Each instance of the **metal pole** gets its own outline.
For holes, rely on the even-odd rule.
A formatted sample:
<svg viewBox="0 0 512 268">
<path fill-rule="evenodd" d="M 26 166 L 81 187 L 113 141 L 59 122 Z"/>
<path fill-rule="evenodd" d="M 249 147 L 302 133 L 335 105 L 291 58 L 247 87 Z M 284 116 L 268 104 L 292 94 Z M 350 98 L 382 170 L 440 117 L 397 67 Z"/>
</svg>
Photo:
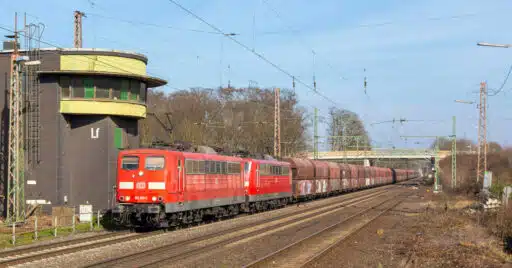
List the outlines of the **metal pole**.
<svg viewBox="0 0 512 268">
<path fill-rule="evenodd" d="M 314 159 L 318 159 L 318 110 L 315 106 L 314 111 Z"/>
<path fill-rule="evenodd" d="M 219 76 L 220 82 L 220 87 L 222 90 L 223 86 L 223 45 L 224 35 L 221 35 L 220 54 L 220 60 L 219 65 L 220 72 Z"/>
<path fill-rule="evenodd" d="M 54 232 L 54 236 L 57 237 L 57 230 L 58 222 L 58 218 L 56 215 L 54 218 L 54 223 L 55 227 Z"/>
<path fill-rule="evenodd" d="M 15 25 L 14 36 L 8 36 L 14 38 L 14 50 L 11 56 L 10 83 L 9 94 L 9 118 L 8 155 L 7 166 L 8 170 L 7 179 L 7 223 L 13 224 L 25 221 L 24 177 L 23 168 L 24 170 L 23 149 L 23 119 L 22 110 L 24 106 L 23 101 L 22 85 L 20 77 L 21 77 L 22 69 L 19 62 L 17 20 L 17 13 L 15 13 Z"/>
<path fill-rule="evenodd" d="M 86 17 L 84 13 L 79 11 L 75 11 L 74 14 L 74 47 L 77 48 L 82 48 L 82 17 Z"/>
<path fill-rule="evenodd" d="M 439 183 L 439 137 L 436 137 L 435 156 L 435 177 L 434 192 L 438 192 L 439 188 L 438 189 Z"/>
<path fill-rule="evenodd" d="M 479 183 L 481 178 L 483 182 L 484 174 L 487 168 L 487 143 L 486 134 L 487 130 L 486 117 L 486 104 L 487 94 L 486 83 L 482 81 L 480 89 L 479 119 L 478 124 L 478 151 L 477 174 L 477 183 Z"/>
<path fill-rule="evenodd" d="M 76 230 L 76 224 L 75 220 L 76 216 L 75 218 L 76 209 L 77 208 L 73 207 L 72 224 L 72 233 L 74 234 Z"/>
<path fill-rule="evenodd" d="M 452 129 L 452 189 L 455 189 L 457 186 L 456 167 L 456 156 L 457 152 L 456 145 L 456 116 L 453 116 L 452 119 L 453 124 Z"/>
<path fill-rule="evenodd" d="M 97 228 L 99 228 L 100 224 L 100 210 L 98 210 L 97 215 Z"/>
<path fill-rule="evenodd" d="M 15 245 L 16 239 L 16 232 L 15 227 L 16 223 L 14 222 L 12 222 L 12 241 L 13 245 Z"/>
<path fill-rule="evenodd" d="M 280 133 L 280 89 L 275 87 L 274 92 L 275 101 L 274 110 L 274 156 L 276 157 L 280 157 L 281 155 Z"/>
<path fill-rule="evenodd" d="M 34 232 L 34 236 L 35 240 L 38 240 L 38 218 L 37 213 L 36 211 L 35 218 Z"/>
</svg>

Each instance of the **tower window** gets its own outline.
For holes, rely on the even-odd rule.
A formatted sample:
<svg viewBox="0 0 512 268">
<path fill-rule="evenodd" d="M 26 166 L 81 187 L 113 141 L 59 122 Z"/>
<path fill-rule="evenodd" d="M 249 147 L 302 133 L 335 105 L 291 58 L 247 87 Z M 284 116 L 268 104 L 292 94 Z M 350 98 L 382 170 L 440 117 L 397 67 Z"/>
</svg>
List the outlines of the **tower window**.
<svg viewBox="0 0 512 268">
<path fill-rule="evenodd" d="M 131 80 L 130 83 L 130 100 L 135 101 L 139 100 L 138 99 L 139 94 L 140 90 L 140 82 L 135 80 Z"/>
<path fill-rule="evenodd" d="M 93 98 L 95 97 L 94 86 L 94 80 L 91 78 L 84 78 L 84 83 L 83 81 L 85 93 L 84 96 L 86 98 Z"/>
<path fill-rule="evenodd" d="M 75 98 L 84 98 L 84 85 L 83 80 L 79 77 L 77 78 L 72 79 L 72 97 Z"/>
<path fill-rule="evenodd" d="M 129 86 L 129 80 L 122 80 L 121 82 L 120 99 L 121 100 L 128 100 Z"/>
<path fill-rule="evenodd" d="M 70 98 L 70 90 L 71 82 L 70 78 L 66 76 L 61 76 L 60 79 L 59 83 L 61 90 L 61 98 Z"/>
<path fill-rule="evenodd" d="M 114 144 L 117 149 L 123 149 L 124 147 L 124 140 L 123 129 L 121 128 L 115 128 L 114 133 Z"/>
</svg>

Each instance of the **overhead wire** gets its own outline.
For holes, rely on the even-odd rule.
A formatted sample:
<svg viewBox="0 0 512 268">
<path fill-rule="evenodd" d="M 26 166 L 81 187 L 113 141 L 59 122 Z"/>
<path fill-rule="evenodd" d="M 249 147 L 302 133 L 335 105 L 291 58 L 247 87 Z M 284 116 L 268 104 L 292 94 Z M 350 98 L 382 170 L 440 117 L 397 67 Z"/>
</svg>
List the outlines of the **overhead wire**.
<svg viewBox="0 0 512 268">
<path fill-rule="evenodd" d="M 210 27 L 220 34 L 224 35 L 231 40 L 251 53 L 255 55 L 279 71 L 298 82 L 312 91 L 316 94 L 332 104 L 339 105 L 339 104 L 326 96 L 320 92 L 314 90 L 314 88 L 307 84 L 279 66 L 262 55 L 241 42 L 234 38 L 228 33 L 225 33 L 220 29 L 216 26 L 210 23 L 201 17 L 185 7 L 173 0 L 167 0 L 172 3 L 190 15 L 194 17 Z"/>
<path fill-rule="evenodd" d="M 102 14 L 92 13 L 88 12 L 87 15 L 105 19 L 118 21 L 130 24 L 149 26 L 153 27 L 171 29 L 173 30 L 184 31 L 202 33 L 218 35 L 220 35 L 220 33 L 216 32 L 201 30 L 196 29 L 182 28 L 168 25 L 164 25 L 151 23 L 139 21 L 124 19 L 101 15 Z"/>
<path fill-rule="evenodd" d="M 316 50 L 309 45 L 306 45 L 306 41 L 299 33 L 298 35 L 300 42 L 298 42 L 309 50 L 313 51 L 315 57 L 319 56 L 328 67 L 342 80 L 349 80 L 343 75 L 323 56 L 318 54 Z M 287 28 L 291 31 L 295 30 L 284 21 L 283 17 L 277 9 L 272 6 L 267 0 L 261 0 L 275 15 L 285 26 Z M 369 102 L 370 107 L 372 102 L 370 96 L 366 93 L 367 85 L 367 80 L 365 75 L 363 85 L 364 89 L 364 93 L 368 102 Z M 367 121 L 368 117 L 368 113 L 364 113 L 364 120 Z M 380 105 L 374 105 L 371 107 L 380 107 Z M 366 67 L 364 71 L 366 74 Z M 376 108 L 380 111 L 382 109 Z"/>
<path fill-rule="evenodd" d="M 191 29 L 179 28 L 171 26 L 165 25 L 161 25 L 150 23 L 136 21 L 116 18 L 104 16 L 99 14 L 93 13 L 88 12 L 87 15 L 90 15 L 102 18 L 107 19 L 115 20 L 127 23 L 143 25 L 148 26 L 158 27 L 165 28 L 180 30 L 183 30 L 197 32 L 212 34 L 222 35 L 223 33 L 207 31 Z M 180 90 L 180 89 L 166 85 L 165 86 L 170 88 L 173 89 Z M 290 109 L 289 109 L 287 110 L 294 111 Z M 262 103 L 261 103 L 263 105 L 267 105 Z"/>
<path fill-rule="evenodd" d="M 510 76 L 512 72 L 512 64 L 509 68 L 507 73 L 499 89 L 495 90 L 496 89 L 489 89 L 494 92 L 491 94 L 488 93 L 488 96 L 495 96 L 501 92 L 502 92 L 504 88 L 507 83 Z"/>
<path fill-rule="evenodd" d="M 471 17 L 476 16 L 480 13 L 466 13 L 464 14 L 457 15 L 438 17 L 434 17 L 423 19 L 426 21 L 438 21 L 447 19 L 449 20 L 454 19 L 458 19 L 466 17 Z M 374 23 L 366 24 L 361 24 L 355 26 L 349 29 L 369 28 L 372 28 L 385 26 L 394 25 L 401 23 L 407 23 L 407 21 L 401 22 L 396 23 L 398 22 L 389 21 L 391 22 Z M 282 34 L 290 32 L 299 32 L 301 31 L 292 29 L 291 31 L 274 31 L 262 32 L 258 33 L 261 35 L 265 35 Z"/>
<path fill-rule="evenodd" d="M 115 69 L 128 73 L 134 74 L 138 74 L 133 72 L 107 62 L 101 60 L 96 57 L 85 55 L 77 55 L 79 56 L 97 61 Z M 51 42 L 41 39 L 40 41 L 41 43 L 49 46 L 54 47 L 59 50 L 63 50 L 64 48 Z M 0 29 L 2 29 L 12 33 L 16 32 L 15 31 L 7 27 L 0 25 Z M 162 87 L 167 87 L 171 89 L 178 90 L 182 90 L 184 89 L 177 88 L 167 84 Z M 26 36 L 23 32 L 19 31 L 18 34 L 22 36 Z M 59 51 L 49 51 L 50 53 L 59 54 Z M 298 79 L 291 75 L 287 73 L 290 76 L 295 80 L 299 80 Z M 301 81 L 298 81 L 302 84 L 308 87 L 309 86 L 305 84 Z M 289 109 L 284 109 L 289 111 L 293 111 L 295 110 Z M 268 106 L 271 106 L 266 104 L 260 103 L 260 104 Z M 327 98 L 326 97 L 318 93 L 317 93 L 325 98 Z M 218 34 L 224 34 L 222 31 Z M 152 74 L 150 73 L 148 72 L 148 74 Z M 320 115 L 319 118 L 321 117 Z"/>
<path fill-rule="evenodd" d="M 115 20 L 127 23 L 143 25 L 156 27 L 173 29 L 178 30 L 183 30 L 197 32 L 212 34 L 223 35 L 224 35 L 230 38 L 229 33 L 225 33 L 221 31 L 217 31 L 217 32 L 198 30 L 192 29 L 179 28 L 171 26 L 165 25 L 160 25 L 156 24 L 137 21 L 122 19 L 112 17 L 104 16 L 99 14 L 87 12 L 89 13 L 86 14 L 102 18 L 108 19 Z M 293 80 L 293 81 L 298 80 L 294 77 L 296 76 L 291 76 Z M 165 86 L 173 89 L 177 89 L 170 86 L 166 85 Z M 325 98 L 326 97 L 320 94 L 318 94 L 324 97 Z M 290 74 L 287 75 L 290 76 Z M 260 56 L 262 55 L 257 55 Z"/>
<path fill-rule="evenodd" d="M 293 28 L 284 22 L 284 20 L 280 13 L 267 1 L 269 0 L 262 0 L 262 2 L 266 4 L 266 5 L 276 16 L 286 27 L 292 31 L 293 31 Z M 331 64 L 329 62 L 327 59 L 320 55 L 319 56 L 325 61 L 326 65 L 332 69 L 333 71 L 338 72 L 335 67 Z M 310 46 L 307 46 L 306 47 L 304 38 L 298 37 L 304 42 L 300 42 L 300 44 L 301 44 L 313 52 L 315 55 L 316 56 L 318 55 L 314 49 Z M 348 80 L 347 78 L 342 75 L 340 75 L 340 78 L 343 80 Z"/>
</svg>

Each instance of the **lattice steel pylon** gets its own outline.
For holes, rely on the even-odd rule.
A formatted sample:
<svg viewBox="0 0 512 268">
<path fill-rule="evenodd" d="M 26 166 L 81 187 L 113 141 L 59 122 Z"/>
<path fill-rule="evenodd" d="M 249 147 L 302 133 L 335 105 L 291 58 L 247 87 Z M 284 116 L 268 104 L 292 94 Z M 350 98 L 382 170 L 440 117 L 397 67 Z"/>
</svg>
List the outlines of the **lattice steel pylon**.
<svg viewBox="0 0 512 268">
<path fill-rule="evenodd" d="M 274 92 L 275 97 L 274 112 L 274 156 L 279 157 L 281 156 L 281 152 L 280 125 L 280 89 L 275 87 Z"/>
<path fill-rule="evenodd" d="M 485 171 L 487 170 L 487 134 L 487 118 L 486 114 L 487 110 L 487 87 L 485 82 L 480 83 L 480 95 L 479 112 L 478 135 L 478 153 L 477 172 L 476 177 L 478 183 L 483 180 Z"/>
<path fill-rule="evenodd" d="M 79 11 L 75 11 L 74 14 L 74 47 L 77 48 L 82 48 L 82 17 L 86 17 L 84 13 Z"/>
<path fill-rule="evenodd" d="M 11 56 L 10 85 L 9 96 L 9 126 L 8 149 L 8 167 L 7 190 L 7 216 L 6 223 L 14 225 L 25 221 L 24 171 L 23 122 L 23 117 L 22 113 L 23 105 L 23 99 L 21 77 L 21 71 L 20 59 L 18 51 L 18 47 L 17 16 L 15 17 L 14 50 Z"/>
</svg>

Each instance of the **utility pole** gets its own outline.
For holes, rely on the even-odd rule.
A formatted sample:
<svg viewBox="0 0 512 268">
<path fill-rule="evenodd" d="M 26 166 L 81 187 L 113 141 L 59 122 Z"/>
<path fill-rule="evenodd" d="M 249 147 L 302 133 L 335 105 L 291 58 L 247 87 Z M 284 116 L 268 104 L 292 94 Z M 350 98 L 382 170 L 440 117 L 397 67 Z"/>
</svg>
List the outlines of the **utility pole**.
<svg viewBox="0 0 512 268">
<path fill-rule="evenodd" d="M 275 87 L 274 92 L 275 97 L 274 114 L 274 155 L 275 157 L 279 157 L 281 156 L 281 152 L 280 131 L 280 89 Z"/>
<path fill-rule="evenodd" d="M 480 85 L 480 95 L 479 112 L 478 135 L 478 151 L 477 176 L 477 183 L 483 180 L 485 171 L 487 170 L 487 119 L 486 115 L 487 107 L 487 90 L 486 83 L 482 82 Z"/>
<path fill-rule="evenodd" d="M 314 111 L 314 141 L 313 139 L 314 145 L 314 159 L 318 159 L 318 110 L 315 106 Z"/>
<path fill-rule="evenodd" d="M 314 160 L 318 159 L 318 111 L 317 107 L 314 107 L 314 135 L 313 139 L 314 151 Z M 315 65 L 316 55 L 315 51 L 311 51 L 313 52 L 313 80 L 314 90 L 315 94 L 317 92 L 317 88 L 315 70 Z"/>
<path fill-rule="evenodd" d="M 85 14 L 85 13 L 78 11 L 74 11 L 74 47 L 77 48 L 82 48 L 82 17 L 86 17 Z"/>
<path fill-rule="evenodd" d="M 19 56 L 18 45 L 17 14 L 15 14 L 15 26 L 14 35 L 6 36 L 14 39 L 14 49 L 11 55 L 10 81 L 9 100 L 9 126 L 8 149 L 8 158 L 7 203 L 7 223 L 12 225 L 15 228 L 16 223 L 25 222 L 25 216 L 24 178 L 23 131 L 23 117 L 22 113 L 23 105 L 22 85 L 21 80 L 22 75 L 21 62 L 24 58 Z"/>
<path fill-rule="evenodd" d="M 456 145 L 456 116 L 453 116 L 452 119 L 453 124 L 452 125 L 452 180 L 451 185 L 452 189 L 455 189 L 457 186 L 456 167 L 456 156 L 457 152 Z"/>
</svg>

